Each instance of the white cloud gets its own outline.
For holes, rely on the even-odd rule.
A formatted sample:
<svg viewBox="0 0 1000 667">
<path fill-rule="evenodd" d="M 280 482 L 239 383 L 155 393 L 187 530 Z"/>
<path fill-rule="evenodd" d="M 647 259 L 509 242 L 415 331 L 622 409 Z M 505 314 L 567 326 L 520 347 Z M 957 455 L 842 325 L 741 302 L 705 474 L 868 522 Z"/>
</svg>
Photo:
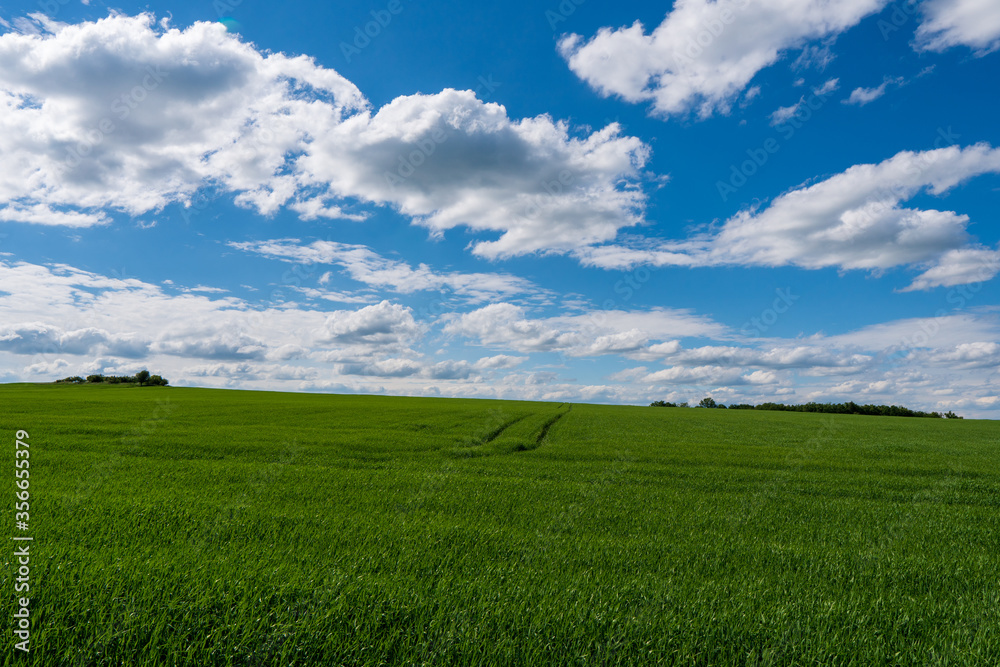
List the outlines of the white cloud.
<svg viewBox="0 0 1000 667">
<path fill-rule="evenodd" d="M 844 104 L 863 106 L 883 96 L 890 84 L 895 85 L 899 85 L 903 83 L 902 78 L 891 78 L 886 77 L 879 86 L 872 88 L 867 88 L 861 87 L 855 88 L 847 99 L 843 100 Z"/>
<path fill-rule="evenodd" d="M 651 385 L 676 388 L 665 400 L 696 400 L 707 393 L 731 402 L 763 402 L 769 400 L 787 402 L 858 400 L 901 405 L 924 410 L 968 410 L 981 414 L 997 407 L 990 391 L 1000 367 L 1000 326 L 993 308 L 972 312 L 889 322 L 834 336 L 818 334 L 801 339 L 750 339 L 741 346 L 712 345 L 686 349 L 675 342 L 652 347 L 630 357 L 663 361 L 669 367 L 655 371 L 646 366 L 628 368 L 611 375 L 611 380 L 639 388 Z"/>
<path fill-rule="evenodd" d="M 696 367 L 673 367 L 650 373 L 643 377 L 641 381 L 659 384 L 686 385 L 706 386 L 723 384 L 728 385 L 761 385 L 772 384 L 778 382 L 778 377 L 775 373 L 767 371 L 755 371 L 748 373 L 738 370 L 714 366 L 700 366 Z"/>
<path fill-rule="evenodd" d="M 994 250 L 983 247 L 967 247 L 947 251 L 939 259 L 935 265 L 916 278 L 904 291 L 927 290 L 941 286 L 949 287 L 987 281 L 1000 272 L 1000 249 Z"/>
<path fill-rule="evenodd" d="M 547 250 L 565 250 L 601 239 L 612 239 L 620 228 L 640 223 L 645 196 L 636 186 L 640 170 L 648 156 L 648 148 L 637 139 L 621 136 L 617 123 L 583 138 L 571 137 L 568 126 L 545 117 L 511 121 L 502 106 L 480 102 L 472 92 L 447 90 L 435 95 L 419 95 L 397 98 L 374 115 L 362 114 L 352 117 L 318 140 L 316 149 L 297 161 L 310 180 L 326 183 L 338 194 L 391 205 L 436 233 L 463 225 L 476 232 L 503 232 L 498 240 L 472 242 L 474 253 L 490 258 Z"/>
<path fill-rule="evenodd" d="M 967 369 L 978 368 L 1000 368 L 1000 343 L 991 341 L 979 341 L 970 343 L 961 343 L 950 349 L 936 350 L 927 355 L 917 355 L 917 358 L 928 361 L 932 363 L 946 365 L 952 368 L 963 368 Z"/>
<path fill-rule="evenodd" d="M 357 294 L 306 287 L 302 286 L 290 285 L 289 289 L 304 295 L 309 299 L 319 299 L 336 303 L 371 303 L 374 299 L 369 295 Z"/>
<path fill-rule="evenodd" d="M 552 326 L 543 320 L 530 320 L 525 317 L 524 308 L 508 303 L 499 303 L 486 306 L 475 311 L 458 316 L 446 324 L 445 332 L 476 339 L 483 345 L 499 347 L 525 352 L 567 349 L 582 343 L 580 336 L 574 332 L 566 332 Z"/>
<path fill-rule="evenodd" d="M 0 36 L 0 123 L 0 219 L 79 226 L 107 223 L 106 210 L 140 215 L 174 203 L 189 205 L 197 190 L 209 186 L 234 196 L 235 203 L 266 215 L 287 207 L 305 219 L 328 218 L 364 219 L 369 205 L 389 206 L 436 234 L 461 226 L 493 238 L 474 240 L 473 251 L 490 258 L 541 251 L 565 250 L 613 238 L 620 228 L 641 223 L 645 198 L 639 183 L 650 149 L 637 138 L 621 135 L 618 124 L 578 137 L 567 124 L 544 116 L 512 120 L 501 105 L 479 101 L 473 92 L 452 90 L 399 97 L 376 111 L 351 82 L 307 57 L 261 52 L 215 23 L 197 23 L 183 30 L 159 26 L 146 14 L 134 17 L 114 15 L 100 21 L 67 26 L 36 22 L 39 34 L 10 33 Z"/>
<path fill-rule="evenodd" d="M 529 318 L 522 307 L 507 303 L 495 303 L 468 313 L 449 316 L 444 332 L 471 339 L 482 345 L 524 352 L 561 352 L 577 357 L 636 353 L 648 346 L 651 341 L 680 336 L 693 337 L 726 335 L 727 329 L 707 318 L 682 310 L 655 308 L 648 311 L 623 311 L 619 310 L 595 311 L 579 315 L 566 315 L 543 318 Z"/>
<path fill-rule="evenodd" d="M 0 118 L 0 150 L 5 156 L 5 167 L 0 173 L 0 201 L 74 207 L 82 210 L 112 208 L 137 214 L 161 208 L 169 202 L 186 201 L 209 178 L 234 191 L 245 191 L 269 181 L 278 190 L 283 153 L 300 145 L 304 138 L 303 122 L 309 116 L 316 124 L 335 123 L 347 112 L 358 110 L 366 104 L 356 87 L 338 74 L 318 67 L 305 57 L 290 58 L 280 53 L 264 56 L 226 33 L 222 24 L 198 23 L 183 31 L 157 29 L 150 15 L 114 16 L 93 23 L 44 27 L 48 32 L 38 35 L 7 34 L 0 37 L 0 93 L 5 109 Z M 296 87 L 326 96 L 326 103 L 313 106 L 296 92 Z M 258 148 L 257 160 L 246 160 L 246 146 Z"/>
<path fill-rule="evenodd" d="M 0 326 L 0 350 L 23 355 L 48 354 L 56 353 L 77 355 L 88 354 L 106 354 L 124 357 L 142 357 L 149 351 L 149 344 L 133 334 L 122 335 L 111 333 L 103 329 L 92 327 L 67 330 L 56 325 L 34 321 Z"/>
<path fill-rule="evenodd" d="M 103 211 L 93 212 L 65 211 L 55 210 L 47 204 L 38 203 L 26 206 L 19 205 L 15 203 L 0 208 L 0 221 L 11 222 L 20 222 L 44 225 L 59 226 L 82 228 L 108 224 L 112 221 Z"/>
<path fill-rule="evenodd" d="M 501 355 L 480 358 L 475 364 L 475 368 L 484 370 L 491 369 L 506 369 L 513 368 L 528 360 L 528 357 L 521 356 Z"/>
<path fill-rule="evenodd" d="M 818 96 L 825 96 L 839 89 L 840 81 L 839 83 L 839 78 L 830 78 L 821 86 L 813 90 L 814 94 Z"/>
<path fill-rule="evenodd" d="M 994 390 L 1000 368 L 1000 324 L 997 308 L 985 307 L 933 317 L 888 322 L 833 336 L 816 334 L 795 339 L 745 338 L 708 318 L 681 310 L 655 309 L 649 312 L 614 310 L 530 318 L 524 308 L 502 303 L 444 316 L 441 329 L 418 320 L 407 306 L 387 301 L 356 309 L 322 311 L 291 304 L 260 310 L 233 296 L 184 291 L 176 286 L 160 287 L 137 280 L 111 278 L 66 266 L 46 266 L 0 261 L 0 377 L 12 380 L 50 380 L 69 375 L 133 373 L 144 367 L 167 376 L 174 384 L 247 388 L 633 403 L 659 399 L 695 402 L 707 394 L 728 402 L 851 400 L 859 398 L 923 409 L 953 409 L 967 415 L 995 415 L 1000 406 Z M 449 359 L 450 345 L 431 354 L 424 348 L 442 331 L 471 345 L 498 348 L 493 356 Z M 531 364 L 533 352 L 563 353 L 559 369 Z M 975 285 L 953 289 L 958 305 L 980 297 Z M 620 368 L 630 360 L 641 360 L 664 367 Z M 708 339 L 711 343 L 685 348 L 680 339 Z M 565 379 L 600 367 L 598 378 Z"/>
<path fill-rule="evenodd" d="M 339 372 L 345 375 L 354 375 L 384 377 L 407 377 L 418 373 L 421 369 L 420 365 L 412 360 L 401 358 L 390 358 L 381 360 L 347 363 L 339 365 Z"/>
<path fill-rule="evenodd" d="M 806 46 L 792 64 L 792 69 L 797 70 L 812 68 L 822 71 L 836 58 L 831 49 L 832 39 L 831 43 L 827 43 L 820 45 L 814 45 Z"/>
<path fill-rule="evenodd" d="M 678 0 L 661 24 L 648 35 L 639 21 L 627 28 L 602 28 L 589 40 L 574 34 L 560 40 L 559 50 L 575 74 L 604 96 L 616 95 L 631 103 L 650 102 L 654 113 L 666 117 L 697 112 L 702 119 L 716 112 L 727 113 L 733 102 L 760 70 L 774 64 L 790 50 L 803 49 L 798 65 L 823 67 L 833 57 L 826 46 L 807 45 L 812 40 L 834 37 L 885 6 L 887 0 L 844 0 L 836 3 L 823 0 L 800 0 L 793 2 L 761 3 L 744 0 Z"/>
<path fill-rule="evenodd" d="M 900 204 L 923 192 L 939 196 L 980 174 L 1000 173 L 1000 151 L 982 143 L 965 148 L 951 147 L 922 152 L 902 152 L 881 163 L 858 165 L 820 182 L 784 193 L 763 210 L 747 209 L 726 221 L 718 232 L 655 247 L 600 246 L 576 252 L 583 263 L 609 268 L 646 263 L 658 265 L 697 266 L 736 265 L 769 267 L 792 265 L 810 269 L 829 267 L 878 271 L 903 265 L 926 270 L 907 289 L 923 289 L 989 280 L 999 271 L 1000 252 L 975 244 L 967 231 L 968 216 L 949 211 L 904 208 Z"/>
<path fill-rule="evenodd" d="M 854 348 L 898 353 L 916 349 L 947 350 L 967 344 L 977 344 L 983 341 L 1000 340 L 1000 326 L 995 317 L 978 313 L 956 313 L 924 318 L 910 318 L 868 326 L 852 332 L 826 337 L 816 337 L 814 343 L 842 348 Z"/>
<path fill-rule="evenodd" d="M 723 346 L 709 346 L 687 349 L 679 349 L 667 355 L 669 362 L 674 364 L 693 365 L 733 366 L 775 369 L 788 369 L 792 368 L 811 369 L 828 367 L 841 369 L 864 366 L 872 361 L 872 356 L 850 353 L 835 352 L 827 347 L 814 345 L 789 345 L 766 348 L 758 348 Z"/>
<path fill-rule="evenodd" d="M 212 369 L 271 368 L 268 362 L 298 360 L 307 364 L 322 363 L 324 356 L 338 363 L 377 364 L 387 359 L 418 356 L 411 348 L 425 335 L 409 308 L 387 301 L 354 310 L 320 311 L 293 307 L 258 309 L 239 299 L 176 290 L 173 294 L 158 286 L 131 279 L 114 279 L 66 266 L 49 267 L 0 261 L 0 353 L 6 361 L 31 358 L 30 368 L 58 357 L 97 371 L 134 364 L 141 360 L 162 370 L 172 380 L 184 382 L 183 372 L 197 360 L 213 361 Z M 38 303 L 47 304 L 43 313 L 38 310 Z"/>
<path fill-rule="evenodd" d="M 231 247 L 265 256 L 303 264 L 335 264 L 341 266 L 351 278 L 372 287 L 406 294 L 421 291 L 446 291 L 467 297 L 474 301 L 526 293 L 539 294 L 545 292 L 530 281 L 510 274 L 496 273 L 484 273 L 436 272 L 423 263 L 415 268 L 403 261 L 385 258 L 363 245 L 346 244 L 332 241 L 318 241 L 305 245 L 296 238 L 269 241 L 230 243 Z M 317 289 L 315 296 L 323 296 Z"/>
<path fill-rule="evenodd" d="M 773 126 L 780 124 L 795 116 L 805 101 L 804 97 L 794 104 L 786 107 L 780 107 L 770 115 L 770 124 Z"/>
<path fill-rule="evenodd" d="M 384 349 L 388 346 L 397 346 L 407 343 L 421 332 L 409 308 L 385 300 L 376 305 L 368 306 L 355 311 L 336 311 L 327 317 L 324 328 L 328 335 L 320 338 L 340 343 L 374 345 Z"/>
<path fill-rule="evenodd" d="M 980 56 L 1000 48 L 1000 6 L 992 0 L 928 0 L 922 3 L 921 8 L 924 18 L 917 30 L 916 41 L 918 47 L 925 50 L 942 51 L 955 46 L 964 45 L 974 49 Z"/>
</svg>

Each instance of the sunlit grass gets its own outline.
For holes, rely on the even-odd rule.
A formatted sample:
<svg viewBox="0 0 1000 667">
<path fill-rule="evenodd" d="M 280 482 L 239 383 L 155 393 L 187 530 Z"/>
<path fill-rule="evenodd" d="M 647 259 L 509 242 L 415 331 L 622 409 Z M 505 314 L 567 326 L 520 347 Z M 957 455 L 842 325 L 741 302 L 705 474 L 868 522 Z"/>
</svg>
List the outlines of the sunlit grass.
<svg viewBox="0 0 1000 667">
<path fill-rule="evenodd" d="M 1000 425 L 990 422 L 461 400 L 308 395 L 167 388 L 8 385 L 0 387 L 0 426 L 11 448 L 17 428 L 31 433 L 33 653 L 15 656 L 10 630 L 2 664 L 68 665 L 607 664 L 867 665 L 996 664 L 1000 651 Z M 8 548 L 3 575 L 5 609 L 13 607 L 13 568 Z M 12 496 L 2 519 L 13 526 Z"/>
</svg>

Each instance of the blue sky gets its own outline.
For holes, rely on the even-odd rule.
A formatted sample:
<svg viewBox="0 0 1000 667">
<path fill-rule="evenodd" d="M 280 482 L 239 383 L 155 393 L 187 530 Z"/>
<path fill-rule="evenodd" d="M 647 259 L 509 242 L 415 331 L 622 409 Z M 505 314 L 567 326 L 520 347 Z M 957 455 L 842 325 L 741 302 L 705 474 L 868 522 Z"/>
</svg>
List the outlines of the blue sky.
<svg viewBox="0 0 1000 667">
<path fill-rule="evenodd" d="M 861 401 L 1000 417 L 1000 310 L 996 290 L 1000 259 L 1000 133 L 996 121 L 1000 7 L 977 0 L 675 3 L 519 2 L 491 5 L 451 2 L 260 3 L 249 1 L 132 4 L 46 0 L 0 5 L 0 165 L 0 381 L 44 381 L 75 374 L 157 371 L 182 386 L 643 403 L 653 400 L 744 402 Z"/>
</svg>

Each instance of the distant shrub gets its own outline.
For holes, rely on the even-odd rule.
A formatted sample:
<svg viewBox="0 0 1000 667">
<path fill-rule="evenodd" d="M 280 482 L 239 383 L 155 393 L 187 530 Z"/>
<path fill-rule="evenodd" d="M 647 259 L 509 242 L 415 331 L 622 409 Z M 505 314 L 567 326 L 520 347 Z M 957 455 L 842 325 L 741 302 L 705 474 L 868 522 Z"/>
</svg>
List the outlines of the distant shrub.
<svg viewBox="0 0 1000 667">
<path fill-rule="evenodd" d="M 134 384 L 138 382 L 135 376 L 104 376 L 104 382 L 111 384 Z"/>
<path fill-rule="evenodd" d="M 170 382 L 166 379 L 159 375 L 152 375 L 146 370 L 142 370 L 134 376 L 107 376 L 100 374 L 93 374 L 89 375 L 84 379 L 78 376 L 75 376 L 55 381 L 58 383 L 71 383 L 78 384 L 82 383 L 105 384 L 138 384 L 141 386 L 167 386 Z"/>
<path fill-rule="evenodd" d="M 854 414 L 876 416 L 899 416 L 904 417 L 961 419 L 951 411 L 947 413 L 916 411 L 902 406 L 890 405 L 860 405 L 854 402 L 839 403 L 808 403 L 800 405 L 787 405 L 779 403 L 767 402 L 758 405 L 744 404 L 731 404 L 728 409 L 803 412 L 833 414 Z M 727 407 L 722 404 L 715 407 Z M 708 407 L 703 404 L 699 407 Z"/>
</svg>

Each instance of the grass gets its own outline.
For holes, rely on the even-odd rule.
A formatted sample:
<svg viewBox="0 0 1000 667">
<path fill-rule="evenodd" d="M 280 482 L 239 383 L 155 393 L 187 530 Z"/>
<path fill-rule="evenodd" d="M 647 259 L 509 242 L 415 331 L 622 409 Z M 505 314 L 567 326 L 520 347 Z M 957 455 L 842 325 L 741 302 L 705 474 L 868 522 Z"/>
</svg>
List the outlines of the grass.
<svg viewBox="0 0 1000 667">
<path fill-rule="evenodd" d="M 467 400 L 309 395 L 193 389 L 102 386 L 2 385 L 0 424 L 11 460 L 16 429 L 31 433 L 32 654 L 20 655 L 9 630 L 0 664 L 63 665 L 638 665 L 993 665 L 1000 660 L 1000 425 L 993 422 Z M 3 559 L 4 618 L 13 613 L 13 549 Z M 13 527 L 12 502 L 3 503 L 3 522 Z"/>
</svg>

